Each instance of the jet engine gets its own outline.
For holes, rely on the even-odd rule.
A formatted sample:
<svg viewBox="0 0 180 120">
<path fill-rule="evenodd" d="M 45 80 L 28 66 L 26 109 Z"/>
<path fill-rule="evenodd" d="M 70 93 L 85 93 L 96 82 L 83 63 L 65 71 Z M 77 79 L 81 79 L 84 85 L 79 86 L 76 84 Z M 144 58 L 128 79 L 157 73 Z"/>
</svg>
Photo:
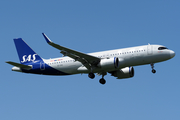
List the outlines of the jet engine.
<svg viewBox="0 0 180 120">
<path fill-rule="evenodd" d="M 103 68 L 101 69 L 109 69 L 107 70 L 111 69 L 115 69 L 119 67 L 119 59 L 116 57 L 112 58 L 106 59 L 101 59 L 100 63 L 96 66 Z"/>
<path fill-rule="evenodd" d="M 116 79 L 119 79 L 130 78 L 134 76 L 134 68 L 132 67 L 127 67 L 123 68 L 119 70 L 111 72 L 109 73 L 113 74 L 111 75 L 118 78 Z"/>
</svg>

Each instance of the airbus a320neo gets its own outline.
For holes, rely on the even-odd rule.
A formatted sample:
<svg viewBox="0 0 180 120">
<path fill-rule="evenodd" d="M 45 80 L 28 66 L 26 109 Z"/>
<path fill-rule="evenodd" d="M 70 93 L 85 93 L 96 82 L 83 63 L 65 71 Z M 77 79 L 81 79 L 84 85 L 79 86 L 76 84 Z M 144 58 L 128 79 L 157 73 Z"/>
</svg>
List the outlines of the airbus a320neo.
<svg viewBox="0 0 180 120">
<path fill-rule="evenodd" d="M 98 75 L 102 75 L 102 78 L 98 81 L 102 84 L 106 83 L 104 76 L 108 73 L 115 77 L 119 79 L 129 78 L 134 76 L 134 70 L 133 66 L 143 65 L 150 64 L 152 69 L 152 73 L 156 73 L 156 70 L 154 68 L 154 63 L 156 63 L 168 60 L 175 56 L 175 52 L 161 45 L 149 45 L 151 44 L 141 46 L 119 49 L 105 51 L 86 54 L 81 52 L 70 49 L 54 43 L 43 33 L 42 33 L 44 37 L 48 44 L 57 49 L 63 54 L 63 57 L 56 58 L 52 59 L 43 59 L 26 44 L 22 39 L 23 38 L 14 39 L 14 41 L 20 61 L 20 63 L 11 62 L 11 61 L 5 62 L 14 66 L 11 70 L 25 73 L 29 73 L 47 75 L 64 75 L 81 74 L 86 73 L 91 79 L 95 78 L 95 72 Z"/>
</svg>

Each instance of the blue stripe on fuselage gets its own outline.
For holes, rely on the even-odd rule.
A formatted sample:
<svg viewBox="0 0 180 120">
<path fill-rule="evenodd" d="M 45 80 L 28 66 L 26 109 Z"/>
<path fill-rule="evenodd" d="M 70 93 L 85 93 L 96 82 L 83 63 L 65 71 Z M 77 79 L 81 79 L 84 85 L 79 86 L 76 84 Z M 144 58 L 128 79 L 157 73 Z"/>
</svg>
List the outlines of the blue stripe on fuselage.
<svg viewBox="0 0 180 120">
<path fill-rule="evenodd" d="M 22 69 L 22 72 L 29 73 L 37 74 L 48 75 L 71 75 L 69 74 L 68 74 L 53 68 L 48 65 L 42 61 L 38 61 L 38 62 L 32 64 L 28 64 L 26 65 L 31 65 L 34 67 L 30 70 Z M 40 66 L 43 62 L 44 66 L 45 69 L 41 69 Z"/>
</svg>

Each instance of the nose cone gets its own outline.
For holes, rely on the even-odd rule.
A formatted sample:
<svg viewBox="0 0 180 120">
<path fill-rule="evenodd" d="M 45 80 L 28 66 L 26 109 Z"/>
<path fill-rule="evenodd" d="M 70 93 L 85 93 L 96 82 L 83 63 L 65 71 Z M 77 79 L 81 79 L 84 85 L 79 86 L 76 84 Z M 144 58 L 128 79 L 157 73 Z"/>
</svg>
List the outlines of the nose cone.
<svg viewBox="0 0 180 120">
<path fill-rule="evenodd" d="M 170 56 L 172 59 L 175 55 L 175 52 L 174 51 L 170 51 Z"/>
</svg>

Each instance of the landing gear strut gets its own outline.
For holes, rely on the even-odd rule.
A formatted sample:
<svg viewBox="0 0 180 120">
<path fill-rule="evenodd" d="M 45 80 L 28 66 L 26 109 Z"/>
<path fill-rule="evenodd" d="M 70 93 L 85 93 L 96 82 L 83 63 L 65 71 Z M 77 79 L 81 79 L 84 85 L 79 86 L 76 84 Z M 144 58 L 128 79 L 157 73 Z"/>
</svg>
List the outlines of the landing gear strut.
<svg viewBox="0 0 180 120">
<path fill-rule="evenodd" d="M 152 63 L 150 64 L 152 69 L 152 73 L 156 73 L 156 70 L 154 68 L 154 63 Z"/>
</svg>

